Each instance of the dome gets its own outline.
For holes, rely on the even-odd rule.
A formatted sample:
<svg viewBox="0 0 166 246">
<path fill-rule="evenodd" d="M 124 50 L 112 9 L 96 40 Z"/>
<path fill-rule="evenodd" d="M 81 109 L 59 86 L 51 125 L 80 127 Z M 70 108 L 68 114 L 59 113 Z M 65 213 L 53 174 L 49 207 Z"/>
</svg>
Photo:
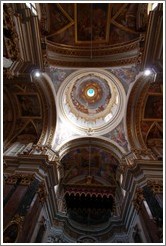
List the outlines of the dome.
<svg viewBox="0 0 166 246">
<path fill-rule="evenodd" d="M 100 135 L 106 133 L 117 126 L 120 122 L 123 116 L 124 112 L 125 96 L 125 92 L 121 83 L 113 74 L 109 72 L 104 70 L 94 69 L 84 69 L 73 73 L 67 77 L 60 89 L 58 93 L 58 105 L 60 113 L 61 120 L 69 123 L 73 130 L 80 133 L 84 134 L 84 133 Z"/>
</svg>

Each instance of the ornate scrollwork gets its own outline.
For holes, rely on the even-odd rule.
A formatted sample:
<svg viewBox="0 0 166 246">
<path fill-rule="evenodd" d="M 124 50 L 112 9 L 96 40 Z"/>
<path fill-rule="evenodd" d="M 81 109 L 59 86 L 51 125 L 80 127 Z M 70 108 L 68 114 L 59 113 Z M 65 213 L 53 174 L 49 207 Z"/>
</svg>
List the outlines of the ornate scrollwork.
<svg viewBox="0 0 166 246">
<path fill-rule="evenodd" d="M 15 60 L 19 58 L 20 58 L 20 54 L 18 44 L 18 35 L 16 31 L 14 20 L 14 16 L 15 14 L 12 8 L 4 4 L 4 34 L 5 44 L 7 51 L 8 57 Z M 8 71 L 10 71 L 9 69 Z"/>
<path fill-rule="evenodd" d="M 140 149 L 134 148 L 133 147 L 132 152 L 135 156 L 136 158 L 134 159 L 151 159 L 155 160 L 156 158 L 152 151 L 150 149 L 146 148 Z"/>
<path fill-rule="evenodd" d="M 144 200 L 143 189 L 142 189 L 138 187 L 136 190 L 135 195 L 133 202 L 133 204 L 136 210 L 139 211 L 143 201 Z"/>
<path fill-rule="evenodd" d="M 47 195 L 46 188 L 44 182 L 42 182 L 39 186 L 37 193 L 38 193 L 39 199 L 41 203 L 44 203 L 46 200 Z"/>
<path fill-rule="evenodd" d="M 152 180 L 148 180 L 147 182 L 147 186 L 150 187 L 154 194 L 163 193 L 163 185 L 161 181 Z"/>
<path fill-rule="evenodd" d="M 13 218 L 11 222 L 12 223 L 17 223 L 22 229 L 22 225 L 24 220 L 24 216 L 20 216 L 19 214 L 16 214 Z"/>
<path fill-rule="evenodd" d="M 5 181 L 7 185 L 8 184 L 16 184 L 19 179 L 20 179 L 20 185 L 30 185 L 30 184 L 34 179 L 35 178 L 33 174 L 13 174 L 15 175 L 8 176 Z"/>
</svg>

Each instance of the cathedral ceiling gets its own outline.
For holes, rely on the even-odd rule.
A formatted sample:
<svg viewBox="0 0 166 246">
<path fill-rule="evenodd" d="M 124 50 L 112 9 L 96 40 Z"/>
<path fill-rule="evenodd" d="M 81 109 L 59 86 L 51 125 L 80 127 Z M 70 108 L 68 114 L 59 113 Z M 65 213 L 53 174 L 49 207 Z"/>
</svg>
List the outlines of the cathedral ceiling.
<svg viewBox="0 0 166 246">
<path fill-rule="evenodd" d="M 141 37 L 146 29 L 147 21 L 147 4 L 125 3 L 113 4 L 109 3 L 96 4 L 40 3 L 40 26 L 42 34 L 42 40 L 46 40 L 46 53 L 48 63 L 44 70 L 49 74 L 49 86 L 43 78 L 34 79 L 32 84 L 27 81 L 20 81 L 16 78 L 12 81 L 5 81 L 4 104 L 5 111 L 4 118 L 4 136 L 6 143 L 18 142 L 26 144 L 31 143 L 51 147 L 55 153 L 59 153 L 60 161 L 64 170 L 64 175 L 60 181 L 64 186 L 64 193 L 68 200 L 68 208 L 75 208 L 76 198 L 78 203 L 77 212 L 74 216 L 81 215 L 81 219 L 88 216 L 88 207 L 91 203 L 92 214 L 98 217 L 97 221 L 92 218 L 92 223 L 97 224 L 100 220 L 102 209 L 108 208 L 112 211 L 118 183 L 117 181 L 118 169 L 125 155 L 130 152 L 130 147 L 134 147 L 128 139 L 139 142 L 142 148 L 157 145 L 162 147 L 162 134 L 163 108 L 162 85 L 159 81 L 147 80 L 143 77 L 137 81 L 140 70 L 139 66 L 142 41 Z M 17 44 L 8 42 L 10 33 L 6 32 L 6 41 L 9 46 L 8 52 L 17 48 Z M 108 67 L 105 69 L 94 69 L 78 70 L 77 67 Z M 110 214 L 106 215 L 103 221 L 107 221 Z M 17 59 L 12 53 L 9 57 Z M 102 200 L 104 205 L 97 206 Z M 136 91 L 130 89 L 136 85 Z M 126 96 L 130 96 L 127 105 Z M 8 29 L 7 22 L 4 29 Z M 129 130 L 126 134 L 126 125 Z M 81 211 L 82 202 L 85 202 Z M 66 65 L 69 68 L 61 68 Z M 109 149 L 105 146 L 109 144 Z M 93 141 L 92 145 L 89 139 Z"/>
<path fill-rule="evenodd" d="M 93 134 L 98 134 L 100 135 L 109 131 L 115 127 L 121 120 L 123 116 L 124 109 L 125 103 L 125 92 L 119 80 L 112 74 L 104 70 L 86 69 L 71 74 L 63 83 L 58 93 L 57 98 L 57 102 L 59 111 L 59 115 L 62 120 L 68 122 L 71 126 L 75 126 L 74 130 L 79 133 L 86 134 L 86 133 Z"/>
<path fill-rule="evenodd" d="M 47 25 L 48 39 L 53 42 L 65 44 L 80 45 L 89 45 L 92 41 L 94 45 L 99 46 L 99 47 L 103 44 L 117 45 L 134 40 L 134 39 L 138 38 L 140 29 L 144 30 L 146 26 L 146 14 L 147 4 L 142 4 L 142 11 L 138 4 L 128 3 L 109 4 L 105 3 L 99 4 L 101 3 L 90 4 L 92 3 L 80 4 L 79 3 L 73 4 L 59 3 L 61 4 L 48 3 L 47 6 L 49 13 L 49 21 Z M 145 16 L 144 23 L 142 23 L 142 27 L 139 26 L 139 19 L 141 11 Z"/>
<path fill-rule="evenodd" d="M 43 116 L 42 111 L 42 105 L 39 94 L 35 87 L 33 88 L 27 87 L 26 84 L 21 83 L 14 83 L 16 84 L 11 84 L 7 86 L 5 84 L 4 88 L 7 92 L 10 98 L 9 102 L 11 102 L 13 106 L 11 107 L 13 110 L 14 118 L 13 116 L 12 127 L 12 131 L 10 136 L 8 136 L 9 140 L 13 142 L 17 141 L 21 143 L 27 143 L 31 142 L 36 143 L 38 140 L 40 136 L 42 129 L 42 122 L 41 120 Z M 6 121 L 9 121 L 6 114 L 4 118 L 5 123 L 4 128 L 4 134 L 7 130 L 6 125 Z M 5 100 L 4 103 L 4 107 L 6 107 L 7 103 Z M 6 133 L 3 137 L 6 138 Z M 6 140 L 7 142 L 7 139 L 3 139 Z"/>
<path fill-rule="evenodd" d="M 41 14 L 40 22 L 43 36 L 46 36 L 47 56 L 50 63 L 62 66 L 66 66 L 85 67 L 94 65 L 98 67 L 107 66 L 111 65 L 112 66 L 127 64 L 139 63 L 140 47 L 140 35 L 142 35 L 146 28 L 147 22 L 147 8 L 148 4 L 143 4 L 141 5 L 133 3 L 113 3 L 115 4 L 107 3 L 93 3 L 95 4 L 87 3 L 82 4 L 76 3 L 69 4 L 65 3 L 51 3 L 47 4 L 40 4 Z M 61 56 L 60 60 L 57 56 L 55 59 L 55 54 Z M 79 58 L 76 63 L 75 58 Z M 119 56 L 119 55 L 121 55 L 121 60 Z"/>
<path fill-rule="evenodd" d="M 154 75 L 147 77 L 142 75 L 135 83 L 129 97 L 127 111 L 127 119 L 126 119 L 128 127 L 128 139 L 132 148 L 135 148 L 139 144 L 141 148 L 149 148 L 158 147 L 160 153 L 156 154 L 162 155 L 163 135 L 162 137 L 163 131 L 163 86 L 162 81 L 159 76 L 154 83 Z M 135 139 L 130 136 L 132 136 L 132 132 L 136 135 Z M 131 128 L 131 117 L 134 121 Z M 134 105 L 135 110 L 134 111 L 130 105 Z M 136 93 L 138 97 L 135 101 Z M 143 84 L 139 83 L 143 81 Z M 137 142 L 136 140 L 137 137 Z"/>
<path fill-rule="evenodd" d="M 12 79 L 13 84 L 8 80 L 4 80 L 4 136 L 4 146 L 11 145 L 11 143 L 18 142 L 24 144 L 30 143 L 33 144 L 37 144 L 43 143 L 46 139 L 46 135 L 48 138 L 50 142 L 49 135 L 51 135 L 51 142 L 53 137 L 53 133 L 55 132 L 56 122 L 56 117 L 55 100 L 52 94 L 53 92 L 49 89 L 47 78 L 41 77 L 39 81 L 35 81 L 35 83 L 30 82 L 28 77 L 20 82 L 20 79 Z M 51 116 L 48 111 L 48 103 L 49 105 L 49 109 L 52 110 L 54 117 Z M 53 124 L 53 128 L 52 130 L 51 124 Z"/>
<path fill-rule="evenodd" d="M 110 186 L 110 185 L 114 186 L 116 185 L 115 176 L 116 170 L 119 163 L 118 161 L 112 154 L 105 150 L 101 148 L 93 146 L 87 144 L 86 146 L 81 146 L 72 150 L 66 155 L 62 158 L 62 163 L 64 166 L 65 173 L 63 182 L 67 184 L 78 184 L 89 185 L 88 181 L 86 178 L 89 176 L 93 176 L 94 180 L 89 181 L 91 185 L 106 185 Z"/>
<path fill-rule="evenodd" d="M 145 101 L 144 109 L 142 111 L 142 120 L 140 125 L 143 139 L 147 146 L 149 147 L 155 145 L 155 146 L 159 146 L 160 145 L 162 150 L 163 140 L 163 90 L 163 86 L 160 80 L 155 83 L 152 83 L 149 87 L 147 93 Z"/>
</svg>

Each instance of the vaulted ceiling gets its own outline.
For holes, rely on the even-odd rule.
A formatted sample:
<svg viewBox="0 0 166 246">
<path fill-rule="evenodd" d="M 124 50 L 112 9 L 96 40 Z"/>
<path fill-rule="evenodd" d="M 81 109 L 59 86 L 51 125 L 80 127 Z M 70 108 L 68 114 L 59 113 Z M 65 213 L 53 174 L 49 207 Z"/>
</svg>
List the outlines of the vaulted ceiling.
<svg viewBox="0 0 166 246">
<path fill-rule="evenodd" d="M 120 170 L 126 157 L 129 163 L 133 161 L 133 157 L 128 157 L 135 148 L 153 148 L 157 146 L 158 150 L 154 150 L 155 155 L 159 156 L 162 151 L 162 122 L 163 118 L 162 75 L 152 69 L 153 73 L 147 78 L 142 71 L 147 65 L 151 55 L 154 59 L 153 66 L 162 70 L 162 55 L 155 50 L 162 50 L 158 33 L 155 32 L 157 43 L 149 48 L 149 41 L 154 33 L 153 25 L 148 25 L 148 3 L 69 3 L 37 3 L 38 16 L 34 16 L 32 12 L 23 4 L 15 4 L 12 12 L 14 19 L 10 13 L 11 8 L 4 7 L 4 55 L 12 60 L 13 64 L 9 69 L 4 68 L 4 141 L 6 149 L 14 142 L 49 147 L 54 154 L 59 153 L 60 160 L 63 176 L 57 181 L 63 186 L 68 212 L 72 210 L 70 217 L 79 223 L 83 218 L 85 223 L 90 223 L 87 219 L 89 206 L 91 210 L 91 223 L 106 222 L 112 211 L 117 190 L 121 192 L 119 188 Z M 35 68 L 40 69 L 40 77 L 35 77 Z M 54 214 L 61 212 L 56 206 Z M 154 27 L 156 18 L 152 18 Z M 158 28 L 162 26 L 158 21 Z M 53 200 L 57 194 L 53 193 Z M 106 214 L 104 209 L 109 209 Z M 105 216 L 100 218 L 100 214 Z M 117 226 L 119 231 L 122 229 Z"/>
<path fill-rule="evenodd" d="M 148 17 L 147 12 L 148 4 L 145 3 L 141 5 L 134 3 L 92 3 L 73 3 L 69 4 L 63 3 L 50 3 L 48 4 L 40 4 L 41 13 L 40 20 L 43 35 L 46 36 L 47 52 L 50 63 L 63 66 L 73 66 L 82 67 L 93 66 L 98 67 L 111 65 L 112 66 L 135 63 L 138 63 L 140 54 L 140 44 L 144 31 L 146 30 Z M 54 57 L 59 55 L 62 58 L 60 59 Z M 77 63 L 74 59 L 78 56 Z M 93 59 L 96 59 L 95 64 Z"/>
</svg>

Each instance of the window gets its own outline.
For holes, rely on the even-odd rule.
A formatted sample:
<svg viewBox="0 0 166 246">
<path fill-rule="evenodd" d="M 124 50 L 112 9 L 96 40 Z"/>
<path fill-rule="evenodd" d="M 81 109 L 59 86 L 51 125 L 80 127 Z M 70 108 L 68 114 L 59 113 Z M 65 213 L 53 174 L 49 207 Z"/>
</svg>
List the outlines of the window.
<svg viewBox="0 0 166 246">
<path fill-rule="evenodd" d="M 33 3 L 26 2 L 26 6 L 31 9 L 32 13 L 35 15 L 37 15 L 37 12 L 36 5 L 37 4 Z"/>
<path fill-rule="evenodd" d="M 155 10 L 157 8 L 158 4 L 157 2 L 153 3 L 149 3 L 148 6 L 148 15 L 149 13 L 149 12 Z"/>
</svg>

